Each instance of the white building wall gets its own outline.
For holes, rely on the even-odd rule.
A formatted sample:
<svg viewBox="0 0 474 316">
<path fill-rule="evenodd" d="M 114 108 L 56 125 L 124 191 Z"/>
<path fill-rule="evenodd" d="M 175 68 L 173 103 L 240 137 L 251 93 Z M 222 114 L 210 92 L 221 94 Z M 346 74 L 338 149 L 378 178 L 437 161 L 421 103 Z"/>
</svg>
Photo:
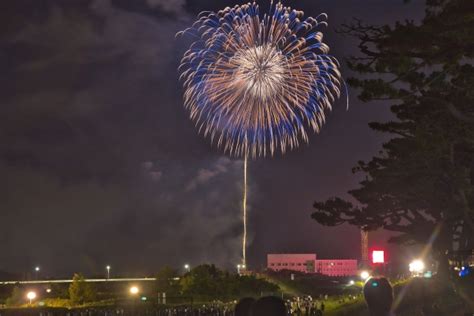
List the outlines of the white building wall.
<svg viewBox="0 0 474 316">
<path fill-rule="evenodd" d="M 357 274 L 358 268 L 357 260 L 351 259 L 330 259 L 318 260 L 316 254 L 267 254 L 267 269 L 275 271 L 288 270 L 307 273 L 318 273 L 330 276 L 352 276 Z"/>
<path fill-rule="evenodd" d="M 349 259 L 327 259 L 323 260 L 316 260 L 316 272 L 324 275 L 333 276 L 353 276 L 357 274 L 358 268 L 357 260 Z"/>
<path fill-rule="evenodd" d="M 314 272 L 316 259 L 316 254 L 267 254 L 267 268 L 271 270 L 277 271 L 284 270 L 291 270 L 301 272 Z"/>
</svg>

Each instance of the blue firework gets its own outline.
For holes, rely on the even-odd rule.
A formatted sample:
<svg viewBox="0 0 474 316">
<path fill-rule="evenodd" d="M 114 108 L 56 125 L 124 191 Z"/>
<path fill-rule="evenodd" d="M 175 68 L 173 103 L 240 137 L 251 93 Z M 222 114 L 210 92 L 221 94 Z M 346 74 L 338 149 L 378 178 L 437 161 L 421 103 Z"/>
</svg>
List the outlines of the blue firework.
<svg viewBox="0 0 474 316">
<path fill-rule="evenodd" d="M 181 77 L 184 83 L 184 103 L 200 132 L 207 136 L 227 153 L 238 156 L 265 156 L 297 147 L 302 142 L 308 142 L 308 131 L 318 132 L 325 120 L 325 112 L 340 95 L 341 77 L 337 60 L 329 54 L 329 47 L 322 42 L 323 34 L 317 29 L 322 25 L 326 25 L 327 14 L 321 14 L 315 18 L 311 17 L 304 18 L 304 13 L 284 6 L 281 2 L 272 5 L 269 12 L 262 15 L 256 2 L 226 8 L 218 12 L 202 12 L 192 27 L 182 32 L 195 35 L 196 39 L 185 53 L 180 65 Z"/>
</svg>

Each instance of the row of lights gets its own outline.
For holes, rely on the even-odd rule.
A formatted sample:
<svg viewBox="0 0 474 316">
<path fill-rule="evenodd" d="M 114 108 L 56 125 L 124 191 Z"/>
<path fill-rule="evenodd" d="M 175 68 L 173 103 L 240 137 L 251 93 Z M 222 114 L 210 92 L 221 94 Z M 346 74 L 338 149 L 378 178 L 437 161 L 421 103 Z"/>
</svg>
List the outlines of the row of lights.
<svg viewBox="0 0 474 316">
<path fill-rule="evenodd" d="M 237 267 L 238 272 L 240 273 L 241 270 L 245 270 L 246 269 L 246 265 L 244 264 L 238 264 Z M 107 279 L 110 279 L 110 274 L 111 266 L 109 265 L 106 266 L 107 274 Z M 189 264 L 185 264 L 184 267 L 184 268 L 186 272 L 190 272 L 191 268 Z M 38 273 L 40 271 L 40 267 L 38 265 L 36 268 L 35 266 L 35 271 Z"/>
<path fill-rule="evenodd" d="M 111 266 L 109 265 L 106 266 L 107 274 L 107 279 L 111 278 L 110 277 L 110 272 Z M 34 270 L 36 274 L 36 278 L 38 278 L 38 274 L 40 270 L 40 267 L 38 266 L 37 265 L 34 269 Z"/>
<path fill-rule="evenodd" d="M 37 297 L 37 293 L 34 291 L 29 291 L 28 293 L 27 291 L 26 297 L 29 301 L 30 306 L 31 305 L 33 300 L 35 300 Z M 131 295 L 135 295 L 139 294 L 140 290 L 137 286 L 131 286 L 129 290 L 129 292 Z M 49 293 L 51 292 L 51 289 L 47 289 L 46 292 Z"/>
<path fill-rule="evenodd" d="M 109 265 L 106 266 L 107 274 L 107 279 L 110 279 L 110 274 L 111 266 Z M 184 268 L 187 271 L 185 272 L 190 272 L 190 265 L 185 263 Z M 36 277 L 38 277 L 38 272 L 40 271 L 40 267 L 38 266 L 37 265 L 34 269 L 36 273 Z M 245 266 L 244 267 L 245 269 Z"/>
</svg>

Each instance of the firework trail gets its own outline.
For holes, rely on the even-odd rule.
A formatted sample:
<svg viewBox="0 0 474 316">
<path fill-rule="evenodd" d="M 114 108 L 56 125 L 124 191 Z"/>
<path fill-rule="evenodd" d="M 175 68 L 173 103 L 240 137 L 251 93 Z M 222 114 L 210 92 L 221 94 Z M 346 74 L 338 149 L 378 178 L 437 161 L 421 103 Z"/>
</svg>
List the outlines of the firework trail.
<svg viewBox="0 0 474 316">
<path fill-rule="evenodd" d="M 245 265 L 246 229 L 247 157 L 262 157 L 295 148 L 302 142 L 308 142 L 308 131 L 318 132 L 325 120 L 325 110 L 331 109 L 331 105 L 339 95 L 342 81 L 337 60 L 329 54 L 329 47 L 322 42 L 323 34 L 315 28 L 325 24 L 326 14 L 304 18 L 304 13 L 284 6 L 279 2 L 275 4 L 271 3 L 269 12 L 261 15 L 256 2 L 226 8 L 218 12 L 202 12 L 192 27 L 180 32 L 194 35 L 196 39 L 185 53 L 181 61 L 180 70 L 184 88 L 184 104 L 199 131 L 230 155 L 244 157 L 244 228 L 243 253 Z"/>
</svg>

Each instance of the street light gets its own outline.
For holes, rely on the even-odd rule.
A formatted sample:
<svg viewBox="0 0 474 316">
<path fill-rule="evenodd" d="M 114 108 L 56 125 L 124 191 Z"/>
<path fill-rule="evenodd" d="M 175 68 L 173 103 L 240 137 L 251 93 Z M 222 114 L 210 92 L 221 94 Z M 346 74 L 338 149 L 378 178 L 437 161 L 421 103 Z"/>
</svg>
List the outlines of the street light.
<svg viewBox="0 0 474 316">
<path fill-rule="evenodd" d="M 139 292 L 139 288 L 136 286 L 131 286 L 129 292 L 130 290 L 130 294 L 135 295 L 137 295 Z"/>
<path fill-rule="evenodd" d="M 138 287 L 136 286 L 131 286 L 129 290 L 130 293 L 132 297 L 131 299 L 132 303 L 132 314 L 135 315 L 135 309 L 136 301 L 136 297 L 138 297 L 139 292 L 140 292 Z"/>
<path fill-rule="evenodd" d="M 418 275 L 424 272 L 425 266 L 424 262 L 422 260 L 416 259 L 409 264 L 409 271 L 416 275 Z"/>
<path fill-rule="evenodd" d="M 370 275 L 368 271 L 362 271 L 360 274 L 361 279 L 365 281 L 366 280 L 370 277 Z"/>
<path fill-rule="evenodd" d="M 188 272 L 190 272 L 190 265 L 189 264 L 185 264 L 184 267 L 184 269 Z"/>
<path fill-rule="evenodd" d="M 350 280 L 349 283 L 349 285 L 354 285 L 355 284 L 354 280 Z"/>
<path fill-rule="evenodd" d="M 110 265 L 108 265 L 106 266 L 107 272 L 107 279 L 110 279 L 110 269 L 111 269 Z"/>
<path fill-rule="evenodd" d="M 36 292 L 32 291 L 31 291 L 27 293 L 27 296 L 26 296 L 29 301 L 30 306 L 32 304 L 32 300 L 34 300 L 35 299 L 37 295 L 36 296 Z"/>
</svg>

